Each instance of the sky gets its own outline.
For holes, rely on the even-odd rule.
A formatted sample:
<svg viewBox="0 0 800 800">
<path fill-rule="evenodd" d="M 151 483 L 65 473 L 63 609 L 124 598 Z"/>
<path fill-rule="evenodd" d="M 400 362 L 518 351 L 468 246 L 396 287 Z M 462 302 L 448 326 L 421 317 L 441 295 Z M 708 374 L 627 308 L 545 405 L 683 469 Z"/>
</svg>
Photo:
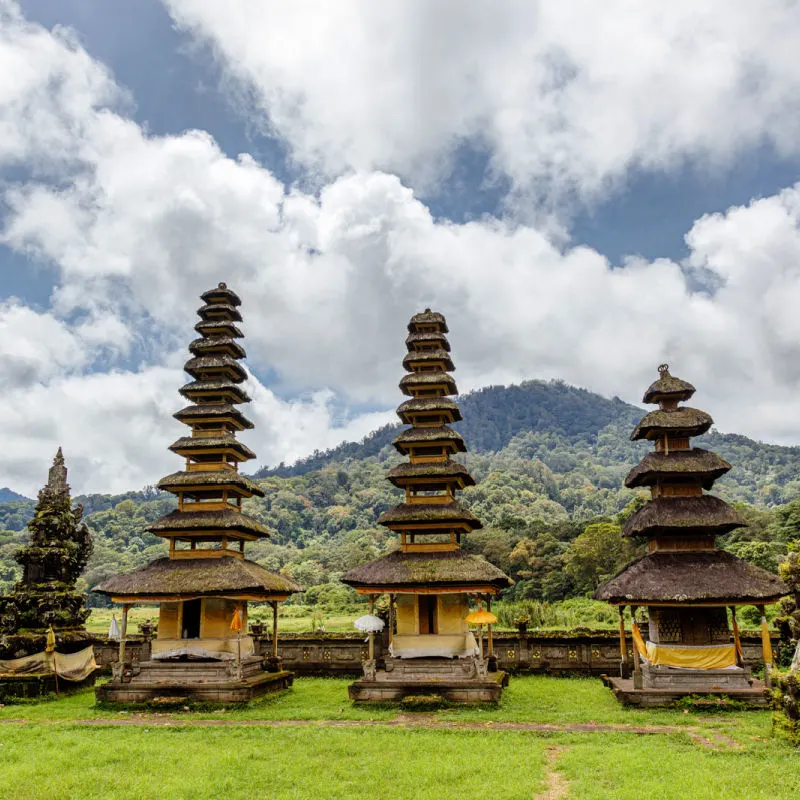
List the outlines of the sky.
<svg viewBox="0 0 800 800">
<path fill-rule="evenodd" d="M 362 435 L 395 418 L 406 322 L 426 306 L 446 314 L 460 391 L 530 379 L 558 379 L 637 403 L 662 362 L 698 387 L 694 403 L 712 414 L 718 429 L 776 443 L 800 445 L 800 58 L 800 3 L 790 0 L 639 3 L 633 0 L 477 3 L 448 0 L 294 0 L 114 0 L 0 0 L 0 415 L 4 428 L 0 484 L 31 496 L 42 483 L 57 446 L 63 446 L 75 492 L 119 492 L 150 485 L 179 465 L 166 448 L 183 429 L 173 418 L 201 292 L 224 280 L 241 295 L 254 430 L 243 436 L 263 464 L 278 464 Z"/>
</svg>

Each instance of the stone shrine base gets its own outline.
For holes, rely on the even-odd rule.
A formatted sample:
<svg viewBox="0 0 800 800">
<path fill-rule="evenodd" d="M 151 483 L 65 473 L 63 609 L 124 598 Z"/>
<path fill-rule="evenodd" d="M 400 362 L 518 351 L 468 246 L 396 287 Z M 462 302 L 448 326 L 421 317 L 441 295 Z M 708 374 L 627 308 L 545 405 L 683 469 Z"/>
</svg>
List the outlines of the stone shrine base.
<svg viewBox="0 0 800 800">
<path fill-rule="evenodd" d="M 237 674 L 236 664 L 232 661 L 148 661 L 140 663 L 133 674 L 128 670 L 122 679 L 116 674 L 112 680 L 96 688 L 96 696 L 99 702 L 128 704 L 143 703 L 155 701 L 195 701 L 215 703 L 243 703 L 265 694 L 291 687 L 295 674 L 285 670 L 270 672 L 264 671 L 262 657 L 248 657 L 241 660 L 241 675 Z"/>
<path fill-rule="evenodd" d="M 388 657 L 384 669 L 371 669 L 365 665 L 365 677 L 349 685 L 348 692 L 350 699 L 358 703 L 381 702 L 395 702 L 409 696 L 437 695 L 450 702 L 467 703 L 490 703 L 499 701 L 503 687 L 508 684 L 508 675 L 502 671 L 480 674 L 475 668 L 475 663 L 471 660 L 437 658 L 399 659 Z"/>
<path fill-rule="evenodd" d="M 696 674 L 702 672 L 723 673 L 727 670 L 711 670 L 705 671 L 681 670 L 688 673 L 671 686 L 662 685 L 659 689 L 645 684 L 642 688 L 635 688 L 633 678 L 626 679 L 601 675 L 604 684 L 612 690 L 616 699 L 623 704 L 644 707 L 666 706 L 689 696 L 700 696 L 730 699 L 753 708 L 768 708 L 771 704 L 769 691 L 763 682 L 755 679 L 748 680 L 744 687 L 740 685 L 722 685 L 711 676 Z"/>
</svg>

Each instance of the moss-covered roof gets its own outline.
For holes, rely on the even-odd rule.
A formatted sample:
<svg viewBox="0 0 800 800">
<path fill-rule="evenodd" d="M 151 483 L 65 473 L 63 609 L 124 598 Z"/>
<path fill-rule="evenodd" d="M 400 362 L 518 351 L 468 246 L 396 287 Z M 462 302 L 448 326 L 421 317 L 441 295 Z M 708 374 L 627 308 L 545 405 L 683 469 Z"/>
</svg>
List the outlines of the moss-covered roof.
<svg viewBox="0 0 800 800">
<path fill-rule="evenodd" d="M 226 353 L 232 351 L 234 358 L 243 359 L 247 356 L 244 349 L 234 338 L 226 336 L 214 336 L 212 337 L 195 339 L 190 343 L 188 348 L 191 353 L 198 356 L 209 355 L 219 352 Z"/>
<path fill-rule="evenodd" d="M 695 388 L 692 384 L 670 375 L 667 365 L 662 365 L 659 369 L 660 378 L 651 384 L 646 391 L 643 398 L 643 403 L 658 403 L 662 399 L 686 401 L 696 392 Z"/>
<path fill-rule="evenodd" d="M 407 424 L 411 424 L 411 420 L 407 414 L 414 413 L 420 414 L 427 413 L 435 413 L 439 412 L 452 414 L 452 421 L 460 421 L 462 417 L 457 403 L 453 400 L 443 396 L 444 397 L 416 398 L 412 398 L 403 402 L 397 409 L 397 414 L 401 421 Z"/>
<path fill-rule="evenodd" d="M 207 304 L 219 304 L 221 303 L 236 306 L 242 305 L 240 297 L 223 282 L 216 287 L 208 290 L 199 296 Z"/>
<path fill-rule="evenodd" d="M 240 454 L 242 460 L 249 460 L 256 457 L 254 452 L 242 442 L 238 440 L 232 435 L 228 436 L 202 437 L 182 437 L 169 446 L 169 450 L 178 453 L 189 451 L 221 449 L 225 448 L 230 449 Z"/>
<path fill-rule="evenodd" d="M 229 469 L 224 470 L 194 471 L 181 471 L 173 473 L 161 479 L 157 485 L 159 489 L 167 491 L 178 490 L 190 486 L 200 486 L 212 488 L 219 486 L 234 486 L 257 496 L 264 496 L 264 492 L 259 485 L 247 477 Z"/>
<path fill-rule="evenodd" d="M 650 501 L 631 516 L 627 521 L 623 529 L 623 536 L 689 535 L 695 534 L 721 535 L 747 524 L 737 511 L 720 499 L 712 495 L 703 495 L 694 497 L 660 497 Z"/>
<path fill-rule="evenodd" d="M 231 321 L 219 320 L 215 319 L 210 321 L 202 321 L 195 324 L 194 329 L 202 335 L 207 336 L 221 335 L 236 338 L 243 338 L 245 334 Z"/>
<path fill-rule="evenodd" d="M 633 561 L 596 591 L 596 599 L 617 603 L 651 604 L 664 603 L 723 603 L 728 601 L 762 603 L 771 602 L 788 593 L 789 589 L 777 576 L 721 550 L 707 551 L 661 552 L 649 553 Z"/>
<path fill-rule="evenodd" d="M 234 377 L 230 379 L 235 382 L 243 382 L 247 377 L 246 372 L 236 359 L 226 355 L 217 355 L 192 358 L 185 363 L 184 370 L 193 377 L 201 380 L 204 373 L 211 373 L 225 369 L 233 373 Z"/>
<path fill-rule="evenodd" d="M 239 398 L 238 402 L 244 403 L 252 401 L 248 394 L 238 385 L 227 379 L 217 380 L 197 380 L 187 383 L 179 389 L 180 394 L 191 400 L 193 395 L 197 395 L 201 393 L 228 392 L 234 394 Z"/>
<path fill-rule="evenodd" d="M 651 486 L 663 480 L 674 478 L 697 478 L 704 489 L 710 489 L 716 480 L 731 469 L 731 465 L 715 453 L 699 448 L 689 450 L 666 453 L 651 453 L 645 456 L 638 465 L 631 470 L 625 480 L 625 486 L 629 488 L 644 486 Z"/>
<path fill-rule="evenodd" d="M 420 427 L 407 429 L 399 433 L 395 438 L 392 443 L 398 451 L 405 454 L 409 451 L 408 445 L 414 444 L 419 445 L 433 445 L 447 442 L 452 443 L 458 452 L 466 452 L 466 447 L 460 434 L 447 426 L 438 426 L 434 427 Z"/>
<path fill-rule="evenodd" d="M 224 595 L 229 593 L 276 594 L 288 594 L 302 591 L 298 585 L 284 576 L 270 572 L 254 562 L 234 557 L 179 559 L 160 558 L 143 567 L 128 573 L 116 576 L 94 587 L 91 591 L 111 596 L 156 597 L 170 596 L 183 597 L 198 595 Z"/>
<path fill-rule="evenodd" d="M 235 322 L 241 322 L 242 318 L 240 313 L 236 307 L 232 305 L 221 303 L 211 303 L 203 306 L 196 311 L 203 321 L 208 321 L 212 319 L 219 319 L 223 318 Z"/>
<path fill-rule="evenodd" d="M 189 423 L 195 419 L 208 417 L 217 418 L 231 418 L 237 421 L 246 429 L 251 429 L 254 427 L 252 422 L 243 415 L 234 405 L 226 403 L 201 403 L 188 406 L 172 415 L 180 421 Z"/>
<path fill-rule="evenodd" d="M 413 332 L 406 337 L 405 342 L 409 350 L 413 349 L 414 345 L 426 343 L 437 343 L 443 349 L 449 352 L 451 348 L 449 343 L 444 333 L 434 332 L 423 332 L 419 333 Z"/>
<path fill-rule="evenodd" d="M 440 349 L 429 351 L 411 351 L 406 354 L 402 363 L 405 369 L 412 371 L 411 363 L 438 362 L 444 362 L 445 369 L 450 371 L 455 370 L 455 368 L 449 353 L 441 347 Z"/>
<path fill-rule="evenodd" d="M 441 313 L 435 312 L 428 308 L 422 312 L 418 313 L 411 317 L 407 327 L 410 332 L 415 332 L 418 325 L 429 325 L 433 324 L 438 325 L 440 330 L 444 333 L 448 333 L 448 329 L 445 317 Z"/>
<path fill-rule="evenodd" d="M 256 519 L 246 514 L 238 512 L 234 508 L 214 511 L 185 511 L 175 510 L 157 520 L 147 527 L 148 531 L 159 534 L 168 533 L 174 533 L 209 530 L 234 531 L 256 535 L 260 537 L 269 537 L 269 532 L 265 526 Z"/>
<path fill-rule="evenodd" d="M 416 386 L 428 386 L 434 384 L 444 384 L 446 388 L 446 394 L 457 394 L 458 392 L 456 384 L 453 378 L 448 373 L 441 371 L 436 372 L 416 373 L 412 373 L 404 376 L 401 380 L 399 385 L 402 392 L 407 395 L 411 395 L 409 387 Z"/>
<path fill-rule="evenodd" d="M 656 410 L 649 413 L 639 422 L 630 437 L 633 440 L 652 438 L 665 434 L 675 437 L 692 437 L 701 435 L 710 429 L 713 424 L 713 419 L 706 412 L 688 407 L 681 407 L 671 410 Z"/>
<path fill-rule="evenodd" d="M 468 554 L 461 550 L 429 553 L 418 552 L 410 553 L 397 551 L 376 560 L 350 570 L 341 578 L 342 582 L 355 587 L 364 586 L 390 586 L 420 588 L 433 585 L 446 586 L 492 585 L 499 590 L 511 586 L 514 582 L 500 570 L 480 556 Z"/>
<path fill-rule="evenodd" d="M 465 523 L 473 529 L 479 529 L 483 527 L 477 517 L 456 501 L 451 503 L 402 503 L 382 513 L 377 520 L 378 524 L 386 526 L 405 523 Z"/>
<path fill-rule="evenodd" d="M 428 478 L 449 479 L 461 479 L 465 486 L 474 486 L 475 482 L 465 466 L 458 462 L 449 459 L 445 462 L 431 463 L 402 463 L 390 469 L 387 474 L 387 478 L 392 484 L 400 487 L 405 486 L 407 479 L 412 478 L 417 479 Z"/>
</svg>

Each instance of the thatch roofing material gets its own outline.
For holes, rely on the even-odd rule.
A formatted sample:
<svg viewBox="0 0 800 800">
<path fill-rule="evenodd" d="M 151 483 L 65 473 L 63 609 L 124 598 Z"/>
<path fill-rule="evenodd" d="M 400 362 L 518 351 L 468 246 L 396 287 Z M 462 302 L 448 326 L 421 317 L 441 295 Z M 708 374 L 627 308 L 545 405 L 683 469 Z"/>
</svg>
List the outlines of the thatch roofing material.
<svg viewBox="0 0 800 800">
<path fill-rule="evenodd" d="M 246 380 L 247 374 L 241 365 L 235 359 L 225 355 L 217 355 L 213 356 L 198 357 L 188 360 L 184 366 L 184 370 L 193 377 L 200 380 L 203 374 L 224 370 L 232 372 L 234 376 L 231 380 L 238 383 Z"/>
<path fill-rule="evenodd" d="M 192 399 L 192 396 L 198 393 L 228 392 L 234 394 L 239 398 L 238 402 L 249 402 L 252 400 L 243 389 L 235 383 L 227 379 L 213 380 L 205 379 L 207 380 L 197 380 L 187 383 L 179 389 L 179 393 L 188 399 Z"/>
<path fill-rule="evenodd" d="M 704 489 L 710 489 L 715 481 L 731 469 L 731 464 L 714 453 L 700 448 L 695 448 L 690 450 L 665 453 L 650 453 L 644 457 L 638 465 L 631 470 L 625 480 L 625 486 L 629 488 L 644 486 L 651 486 L 663 480 L 697 478 Z"/>
<path fill-rule="evenodd" d="M 695 534 L 721 535 L 740 527 L 744 527 L 746 523 L 738 512 L 722 500 L 712 495 L 704 495 L 693 497 L 660 497 L 649 502 L 633 514 L 626 523 L 622 532 L 624 536 L 690 535 Z"/>
<path fill-rule="evenodd" d="M 437 372 L 413 373 L 403 376 L 399 385 L 402 392 L 407 395 L 411 395 L 410 387 L 423 387 L 435 384 L 445 384 L 445 394 L 457 394 L 458 392 L 456 384 L 453 378 L 448 373 L 441 371 L 435 371 Z"/>
<path fill-rule="evenodd" d="M 404 401 L 397 409 L 397 415 L 405 424 L 412 424 L 408 414 L 413 413 L 421 414 L 428 413 L 435 413 L 439 412 L 452 414 L 453 421 L 460 421 L 462 417 L 457 403 L 446 397 L 432 397 L 430 398 L 414 398 Z"/>
<path fill-rule="evenodd" d="M 245 334 L 232 321 L 220 320 L 212 320 L 210 321 L 202 321 L 195 324 L 194 329 L 203 336 L 228 336 L 236 338 L 243 338 Z"/>
<path fill-rule="evenodd" d="M 457 502 L 449 503 L 402 503 L 382 513 L 378 518 L 377 523 L 386 526 L 407 523 L 413 523 L 417 525 L 424 523 L 465 523 L 474 530 L 483 527 L 477 517 Z"/>
<path fill-rule="evenodd" d="M 232 305 L 221 303 L 211 303 L 203 306 L 196 311 L 203 321 L 209 321 L 212 319 L 225 319 L 236 322 L 241 322 L 242 318 L 240 312 Z"/>
<path fill-rule="evenodd" d="M 452 443 L 458 452 L 466 452 L 466 447 L 460 434 L 447 426 L 439 426 L 435 427 L 423 427 L 406 429 L 397 435 L 392 443 L 397 450 L 402 453 L 408 452 L 408 445 L 418 445 L 433 446 L 440 443 Z"/>
<path fill-rule="evenodd" d="M 162 517 L 147 527 L 148 531 L 155 533 L 173 533 L 177 535 L 184 532 L 211 530 L 217 529 L 223 534 L 227 531 L 238 531 L 264 537 L 269 537 L 269 532 L 265 526 L 256 519 L 248 515 L 231 509 L 214 511 L 182 511 L 176 510 Z"/>
<path fill-rule="evenodd" d="M 451 348 L 449 343 L 444 333 L 434 332 L 424 332 L 418 333 L 414 332 L 409 334 L 406 338 L 405 342 L 409 350 L 413 349 L 414 345 L 426 343 L 427 344 L 434 343 L 438 344 L 441 348 L 449 352 Z"/>
<path fill-rule="evenodd" d="M 721 550 L 707 551 L 661 552 L 649 553 L 635 560 L 598 589 L 595 594 L 596 599 L 616 603 L 652 604 L 665 603 L 724 603 L 729 601 L 761 603 L 771 602 L 788 593 L 789 589 L 779 577 Z"/>
<path fill-rule="evenodd" d="M 254 495 L 261 497 L 265 494 L 259 485 L 250 479 L 230 469 L 223 470 L 195 471 L 181 471 L 173 473 L 161 479 L 157 485 L 159 489 L 167 491 L 184 489 L 189 486 L 201 486 L 211 488 L 218 486 L 235 486 Z"/>
<path fill-rule="evenodd" d="M 209 355 L 219 352 L 222 354 L 230 354 L 226 351 L 231 350 L 235 354 L 231 357 L 242 359 L 246 358 L 246 353 L 244 349 L 234 338 L 227 336 L 211 336 L 213 337 L 195 339 L 190 343 L 188 348 L 191 353 L 199 356 L 204 354 Z"/>
<path fill-rule="evenodd" d="M 180 421 L 189 423 L 198 418 L 212 417 L 215 418 L 231 418 L 237 421 L 246 429 L 251 429 L 254 427 L 252 422 L 243 415 L 234 405 L 226 403 L 199 403 L 184 408 L 174 414 L 174 418 Z"/>
<path fill-rule="evenodd" d="M 254 452 L 242 442 L 238 440 L 232 435 L 228 436 L 202 437 L 182 437 L 170 445 L 168 449 L 176 453 L 195 450 L 231 449 L 241 455 L 242 460 L 248 460 L 256 457 Z"/>
<path fill-rule="evenodd" d="M 710 415 L 700 410 L 688 407 L 681 407 L 671 410 L 656 410 L 647 414 L 638 424 L 631 435 L 631 440 L 636 440 L 652 438 L 665 434 L 675 437 L 692 437 L 701 435 L 710 429 L 713 424 L 713 420 Z"/>
<path fill-rule="evenodd" d="M 424 478 L 453 479 L 461 479 L 465 486 L 474 486 L 475 482 L 465 466 L 458 462 L 449 459 L 445 462 L 431 463 L 403 463 L 390 469 L 387 474 L 387 479 L 396 486 L 404 486 L 409 478 L 419 479 Z"/>
<path fill-rule="evenodd" d="M 438 325 L 440 329 L 443 333 L 447 333 L 448 329 L 445 317 L 440 313 L 431 311 L 431 309 L 427 308 L 422 312 L 418 313 L 411 317 L 407 327 L 410 333 L 416 331 L 418 325 L 429 325 L 433 324 Z"/>
<path fill-rule="evenodd" d="M 643 398 L 643 403 L 658 403 L 662 399 L 685 401 L 689 399 L 696 391 L 693 385 L 683 380 L 674 377 L 670 374 L 666 365 L 662 365 L 659 369 L 660 376 L 659 379 L 651 384 L 646 391 Z"/>
<path fill-rule="evenodd" d="M 234 557 L 179 559 L 160 558 L 143 567 L 126 574 L 116 576 L 94 587 L 92 591 L 110 596 L 147 597 L 210 595 L 224 595 L 230 593 L 251 594 L 289 594 L 303 590 L 296 583 L 281 575 L 270 572 L 254 562 Z"/>
<path fill-rule="evenodd" d="M 442 348 L 429 351 L 411 351 L 407 353 L 403 359 L 402 365 L 407 371 L 412 371 L 411 364 L 416 363 L 433 362 L 444 362 L 445 369 L 450 370 L 455 370 L 450 354 Z"/>
<path fill-rule="evenodd" d="M 207 291 L 200 295 L 201 299 L 208 304 L 217 304 L 222 303 L 237 306 L 241 305 L 241 300 L 239 296 L 224 283 L 220 283 L 218 286 Z"/>
<path fill-rule="evenodd" d="M 499 589 L 510 587 L 514 582 L 500 570 L 480 556 L 468 554 L 461 550 L 428 553 L 420 552 L 394 552 L 381 558 L 348 571 L 340 580 L 351 586 L 390 586 L 420 588 L 431 586 L 448 586 L 491 585 Z"/>
</svg>

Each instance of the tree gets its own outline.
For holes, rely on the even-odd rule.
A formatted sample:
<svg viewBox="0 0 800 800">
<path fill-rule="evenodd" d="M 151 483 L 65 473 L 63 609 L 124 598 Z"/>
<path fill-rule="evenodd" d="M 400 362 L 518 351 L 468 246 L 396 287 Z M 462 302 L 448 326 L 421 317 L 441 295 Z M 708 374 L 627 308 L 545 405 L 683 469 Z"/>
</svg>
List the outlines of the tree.
<svg viewBox="0 0 800 800">
<path fill-rule="evenodd" d="M 602 582 L 613 574 L 626 560 L 625 548 L 621 535 L 621 529 L 618 525 L 610 523 L 596 523 L 589 525 L 570 545 L 564 556 L 564 571 L 582 591 L 590 591 L 596 589 Z"/>
</svg>

